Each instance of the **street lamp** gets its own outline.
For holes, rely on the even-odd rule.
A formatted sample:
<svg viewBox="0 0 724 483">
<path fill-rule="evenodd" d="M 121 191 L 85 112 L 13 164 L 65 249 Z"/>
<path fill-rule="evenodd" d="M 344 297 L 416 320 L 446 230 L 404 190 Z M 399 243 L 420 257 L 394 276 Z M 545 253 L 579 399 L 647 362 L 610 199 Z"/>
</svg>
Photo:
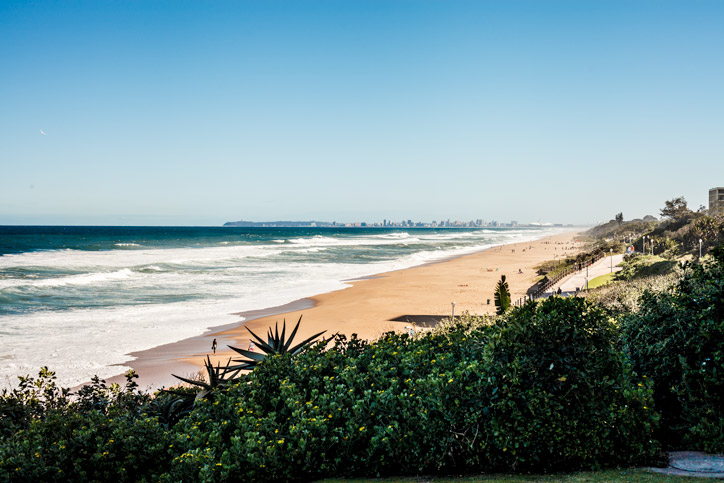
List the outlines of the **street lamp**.
<svg viewBox="0 0 724 483">
<path fill-rule="evenodd" d="M 703 240 L 701 239 L 699 239 L 699 259 L 701 259 L 702 253 L 702 248 Z"/>
<path fill-rule="evenodd" d="M 610 258 L 611 270 L 611 274 L 612 272 L 612 248 L 610 248 Z"/>
</svg>

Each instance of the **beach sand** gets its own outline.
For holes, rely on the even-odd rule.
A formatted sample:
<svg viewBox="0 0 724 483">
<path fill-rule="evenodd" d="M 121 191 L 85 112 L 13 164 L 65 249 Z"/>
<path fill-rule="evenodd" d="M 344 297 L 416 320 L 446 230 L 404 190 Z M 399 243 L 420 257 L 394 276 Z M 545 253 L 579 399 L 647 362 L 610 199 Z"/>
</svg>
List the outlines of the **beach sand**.
<svg viewBox="0 0 724 483">
<path fill-rule="evenodd" d="M 285 306 L 241 314 L 247 321 L 211 329 L 201 336 L 132 354 L 136 359 L 126 364 L 140 374 L 139 384 L 142 388 L 174 385 L 177 381 L 169 374 L 187 376 L 200 370 L 206 356 L 210 354 L 212 362 L 224 364 L 229 357 L 239 357 L 228 345 L 247 349 L 250 337 L 246 327 L 265 339 L 267 329 L 286 319 L 288 333 L 302 315 L 302 321 L 295 341 L 299 342 L 316 333 L 326 330 L 326 337 L 338 332 L 349 336 L 353 333 L 364 339 L 374 339 L 389 331 L 404 331 L 409 322 L 396 322 L 392 320 L 407 315 L 451 315 L 452 307 L 451 303 L 455 301 L 455 314 L 459 315 L 466 311 L 472 314 L 490 314 L 495 312 L 493 292 L 502 275 L 506 275 L 513 301 L 523 297 L 538 278 L 533 267 L 546 260 L 552 260 L 554 255 L 573 254 L 580 248 L 576 241 L 577 233 L 570 232 L 551 236 L 536 241 L 506 245 L 443 261 L 377 275 L 368 279 L 352 281 L 349 288 L 298 301 Z M 218 343 L 217 354 L 211 354 L 211 343 L 215 337 Z M 111 378 L 114 383 L 123 379 Z"/>
</svg>

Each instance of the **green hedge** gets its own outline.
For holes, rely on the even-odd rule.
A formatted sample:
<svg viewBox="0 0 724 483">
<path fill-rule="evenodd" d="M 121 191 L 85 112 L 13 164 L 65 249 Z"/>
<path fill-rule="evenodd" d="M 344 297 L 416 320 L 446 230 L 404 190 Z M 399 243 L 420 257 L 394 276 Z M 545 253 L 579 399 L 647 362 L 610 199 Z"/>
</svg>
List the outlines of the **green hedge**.
<svg viewBox="0 0 724 483">
<path fill-rule="evenodd" d="M 662 414 L 662 425 L 657 437 L 669 447 L 724 452 L 724 263 L 719 259 L 703 265 L 691 264 L 685 268 L 685 275 L 672 290 L 645 294 L 642 298 L 639 312 L 628 314 L 623 320 L 623 339 L 626 350 L 637 372 L 648 375 L 655 383 L 655 399 L 657 408 Z"/>
<path fill-rule="evenodd" d="M 302 479 L 333 475 L 372 475 L 491 471 L 546 471 L 650 462 L 659 449 L 650 437 L 658 416 L 651 408 L 651 390 L 645 380 L 636 380 L 615 348 L 616 329 L 605 313 L 580 299 L 552 298 L 540 304 L 531 303 L 513 311 L 497 324 L 467 334 L 464 330 L 412 339 L 405 335 L 388 334 L 370 346 L 353 339 L 325 352 L 315 351 L 295 358 L 273 357 L 250 374 L 247 383 L 236 386 L 212 402 L 203 403 L 181 425 L 174 447 L 176 451 L 167 480 Z"/>
<path fill-rule="evenodd" d="M 43 367 L 38 379 L 24 378 L 18 390 L 0 396 L 0 413 L 3 433 L 0 442 L 0 481 L 151 481 L 167 467 L 169 445 L 171 436 L 157 420 L 144 412 L 150 408 L 150 397 L 137 392 L 133 373 L 128 373 L 126 386 L 108 385 L 98 379 L 71 397 L 67 389 L 61 390 L 54 385 L 55 374 Z"/>
</svg>

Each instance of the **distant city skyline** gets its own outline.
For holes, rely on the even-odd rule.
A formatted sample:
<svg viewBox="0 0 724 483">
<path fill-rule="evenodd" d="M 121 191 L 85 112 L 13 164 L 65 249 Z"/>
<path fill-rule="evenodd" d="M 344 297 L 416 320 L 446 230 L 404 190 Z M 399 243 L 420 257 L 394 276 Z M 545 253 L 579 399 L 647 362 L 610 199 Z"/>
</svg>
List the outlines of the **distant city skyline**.
<svg viewBox="0 0 724 483">
<path fill-rule="evenodd" d="M 480 219 L 466 221 L 456 220 L 449 218 L 445 220 L 415 221 L 411 219 L 372 221 L 367 220 L 361 221 L 340 221 L 304 220 L 270 221 L 256 222 L 243 220 L 225 223 L 224 226 L 237 227 L 271 227 L 288 226 L 323 227 L 348 227 L 403 228 L 472 228 L 501 227 L 564 226 L 564 224 L 556 223 L 540 223 L 536 222 L 526 223 L 519 223 L 515 219 L 508 222 L 500 222 L 496 220 L 487 221 Z"/>
<path fill-rule="evenodd" d="M 107 225 L 221 225 L 228 220 L 350 220 L 476 218 L 585 225 L 608 221 L 621 211 L 626 219 L 657 215 L 665 200 L 683 195 L 693 209 L 708 204 L 708 189 L 724 184 L 724 1 L 466 1 L 323 0 L 273 1 L 48 2 L 1 2 L 0 7 L 0 174 L 0 224 Z"/>
</svg>

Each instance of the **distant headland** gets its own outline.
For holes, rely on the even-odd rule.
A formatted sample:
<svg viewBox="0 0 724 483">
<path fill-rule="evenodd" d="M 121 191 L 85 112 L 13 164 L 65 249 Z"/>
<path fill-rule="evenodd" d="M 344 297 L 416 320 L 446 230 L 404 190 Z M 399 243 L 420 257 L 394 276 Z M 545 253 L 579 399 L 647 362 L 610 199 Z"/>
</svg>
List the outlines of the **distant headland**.
<svg viewBox="0 0 724 483">
<path fill-rule="evenodd" d="M 228 222 L 224 223 L 223 227 L 334 227 L 345 226 L 345 224 L 340 224 L 316 221 L 280 221 L 258 222 L 246 221 L 242 220 L 240 221 Z"/>
</svg>

